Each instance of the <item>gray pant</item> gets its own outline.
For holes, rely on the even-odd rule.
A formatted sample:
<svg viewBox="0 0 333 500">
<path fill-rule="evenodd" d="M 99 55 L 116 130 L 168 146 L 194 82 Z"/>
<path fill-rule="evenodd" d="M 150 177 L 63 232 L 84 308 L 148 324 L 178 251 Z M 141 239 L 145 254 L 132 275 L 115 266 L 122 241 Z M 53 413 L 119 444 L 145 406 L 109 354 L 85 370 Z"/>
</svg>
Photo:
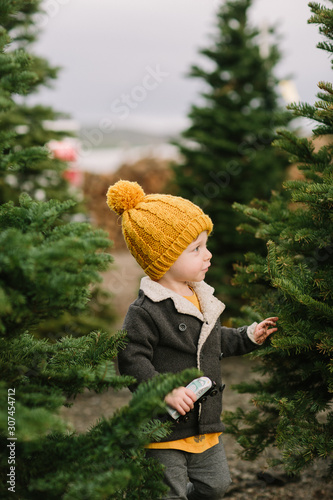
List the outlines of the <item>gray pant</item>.
<svg viewBox="0 0 333 500">
<path fill-rule="evenodd" d="M 161 463 L 165 466 L 165 482 L 169 488 L 169 492 L 164 498 L 164 500 L 217 500 L 223 497 L 231 482 L 229 470 L 221 438 L 220 436 L 218 444 L 202 453 L 190 453 L 178 450 L 168 449 L 147 449 L 147 457 L 153 458 Z"/>
</svg>

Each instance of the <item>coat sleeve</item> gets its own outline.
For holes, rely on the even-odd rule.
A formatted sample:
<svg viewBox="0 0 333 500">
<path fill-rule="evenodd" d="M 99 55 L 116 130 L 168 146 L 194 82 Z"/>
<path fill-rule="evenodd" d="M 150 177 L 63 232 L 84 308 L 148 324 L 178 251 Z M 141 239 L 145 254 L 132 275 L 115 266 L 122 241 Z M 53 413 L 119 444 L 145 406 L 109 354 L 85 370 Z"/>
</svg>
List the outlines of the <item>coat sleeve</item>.
<svg viewBox="0 0 333 500">
<path fill-rule="evenodd" d="M 118 355 L 118 364 L 119 370 L 122 375 L 130 375 L 136 378 L 138 384 L 153 377 L 158 374 L 152 363 L 154 350 L 158 342 L 159 336 L 158 329 L 147 311 L 141 307 L 132 304 L 129 309 L 125 318 L 123 328 L 127 333 L 127 342 L 126 346 Z M 129 387 L 132 391 L 136 389 L 137 384 Z"/>
<path fill-rule="evenodd" d="M 228 357 L 242 355 L 251 352 L 259 347 L 259 345 L 252 341 L 249 337 L 247 333 L 248 326 L 244 326 L 239 328 L 235 328 L 221 327 L 221 351 L 224 357 Z"/>
</svg>

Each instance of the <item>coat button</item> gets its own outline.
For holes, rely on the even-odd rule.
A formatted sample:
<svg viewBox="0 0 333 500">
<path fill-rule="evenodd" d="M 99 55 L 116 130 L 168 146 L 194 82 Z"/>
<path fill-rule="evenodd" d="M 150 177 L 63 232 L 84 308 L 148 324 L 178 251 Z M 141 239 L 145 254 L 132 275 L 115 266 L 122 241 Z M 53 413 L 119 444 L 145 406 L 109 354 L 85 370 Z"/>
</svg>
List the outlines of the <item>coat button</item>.
<svg viewBox="0 0 333 500">
<path fill-rule="evenodd" d="M 179 323 L 179 330 L 183 332 L 184 331 L 188 328 L 187 327 L 185 323 L 181 323 L 180 325 Z"/>
</svg>

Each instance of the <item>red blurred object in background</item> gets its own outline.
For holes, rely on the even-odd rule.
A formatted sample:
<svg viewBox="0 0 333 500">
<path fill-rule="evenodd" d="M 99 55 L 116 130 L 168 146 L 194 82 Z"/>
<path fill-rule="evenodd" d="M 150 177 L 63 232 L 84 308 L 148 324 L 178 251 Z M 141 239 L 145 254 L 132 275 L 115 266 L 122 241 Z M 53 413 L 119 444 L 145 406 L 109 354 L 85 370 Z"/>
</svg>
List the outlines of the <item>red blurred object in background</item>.
<svg viewBox="0 0 333 500">
<path fill-rule="evenodd" d="M 52 153 L 54 157 L 63 161 L 70 162 L 74 162 L 77 160 L 78 154 L 76 142 L 69 139 L 65 139 L 61 141 L 51 141 L 47 144 Z"/>
<path fill-rule="evenodd" d="M 73 166 L 64 171 L 63 176 L 69 183 L 76 187 L 81 187 L 83 184 L 83 172 L 78 169 L 77 167 Z"/>
<path fill-rule="evenodd" d="M 78 157 L 78 144 L 76 140 L 70 139 L 65 139 L 61 141 L 49 141 L 48 146 L 53 155 L 53 157 L 63 161 L 69 163 L 68 167 L 63 173 L 63 177 L 71 184 L 76 187 L 81 187 L 83 183 L 83 173 L 77 167 L 74 163 Z"/>
</svg>

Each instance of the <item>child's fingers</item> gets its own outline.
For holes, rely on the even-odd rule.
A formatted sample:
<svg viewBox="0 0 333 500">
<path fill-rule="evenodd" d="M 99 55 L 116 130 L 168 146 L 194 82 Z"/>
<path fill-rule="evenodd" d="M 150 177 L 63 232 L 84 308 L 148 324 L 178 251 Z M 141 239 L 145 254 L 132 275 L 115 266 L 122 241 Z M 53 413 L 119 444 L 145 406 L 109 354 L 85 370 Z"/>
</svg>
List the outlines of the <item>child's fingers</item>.
<svg viewBox="0 0 333 500">
<path fill-rule="evenodd" d="M 192 400 L 190 401 L 195 402 L 197 400 L 197 396 L 196 395 L 191 389 L 185 388 L 186 390 L 186 396 L 187 396 Z"/>
<path fill-rule="evenodd" d="M 179 410 L 177 411 L 183 415 L 191 410 L 194 406 L 193 400 L 190 398 L 186 396 L 184 398 L 180 400 L 178 404 L 178 408 L 175 409 Z"/>
<path fill-rule="evenodd" d="M 278 321 L 278 317 L 270 317 L 261 322 L 257 327 L 257 336 L 256 341 L 260 343 L 264 342 L 268 336 L 277 331 L 276 322 Z"/>
<path fill-rule="evenodd" d="M 274 317 L 272 318 L 268 318 L 261 323 L 260 323 L 259 327 L 260 326 L 262 330 L 267 330 L 270 326 L 272 327 L 276 327 L 276 323 L 278 320 L 278 318 Z"/>
<path fill-rule="evenodd" d="M 194 407 L 194 403 L 196 400 L 196 396 L 193 391 L 184 387 L 178 387 L 166 396 L 165 400 L 167 404 L 178 411 L 181 415 L 185 415 L 188 412 Z"/>
<path fill-rule="evenodd" d="M 275 325 L 279 318 L 277 317 L 271 317 L 266 319 L 261 323 L 263 323 L 269 325 Z"/>
</svg>

